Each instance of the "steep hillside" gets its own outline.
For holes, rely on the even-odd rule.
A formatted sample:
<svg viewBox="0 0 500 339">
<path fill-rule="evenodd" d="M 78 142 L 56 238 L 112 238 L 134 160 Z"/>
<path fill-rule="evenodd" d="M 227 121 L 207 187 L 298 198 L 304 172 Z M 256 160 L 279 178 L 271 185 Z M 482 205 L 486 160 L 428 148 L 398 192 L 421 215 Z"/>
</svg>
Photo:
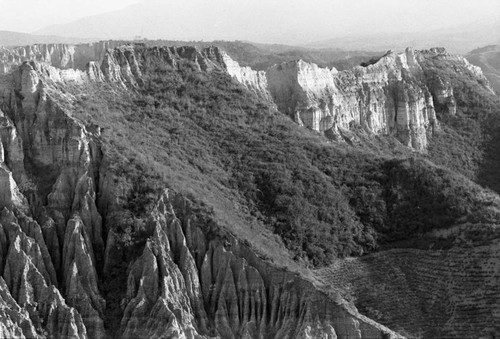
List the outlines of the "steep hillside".
<svg viewBox="0 0 500 339">
<path fill-rule="evenodd" d="M 483 71 L 485 75 L 488 79 L 496 93 L 500 94 L 500 45 L 492 45 L 481 48 L 476 49 L 472 51 L 466 55 L 467 59 L 473 64 L 480 67 Z"/>
<path fill-rule="evenodd" d="M 4 305 L 2 335 L 33 337 L 145 338 L 157 336 L 243 338 L 398 338 L 386 325 L 411 336 L 469 338 L 498 333 L 498 295 L 497 263 L 487 254 L 495 250 L 500 214 L 500 198 L 452 169 L 432 163 L 446 154 L 449 168 L 460 164 L 460 160 L 442 140 L 464 138 L 468 131 L 449 117 L 473 120 L 484 139 L 471 150 L 474 154 L 492 140 L 498 107 L 482 74 L 463 60 L 439 50 L 388 55 L 370 65 L 342 73 L 297 61 L 259 72 L 240 66 L 218 48 L 122 46 L 97 45 L 78 47 L 55 45 L 2 51 L 4 73 L 0 75 L 0 108 L 2 112 L 2 185 L 0 227 L 0 302 Z M 479 177 L 495 147 L 478 155 L 477 164 L 464 171 L 473 179 Z M 316 129 L 302 117 L 312 111 L 323 119 L 329 117 L 338 124 Z M 471 299 L 459 297 L 476 286 L 482 288 Z M 31 52 L 37 61 L 21 62 Z M 294 122 L 296 110 L 300 119 L 307 129 Z M 380 128 L 368 121 L 390 122 Z M 476 309 L 483 317 L 467 316 Z M 434 279 L 444 270 L 447 279 Z M 360 314 L 354 305 L 378 322 Z"/>
</svg>

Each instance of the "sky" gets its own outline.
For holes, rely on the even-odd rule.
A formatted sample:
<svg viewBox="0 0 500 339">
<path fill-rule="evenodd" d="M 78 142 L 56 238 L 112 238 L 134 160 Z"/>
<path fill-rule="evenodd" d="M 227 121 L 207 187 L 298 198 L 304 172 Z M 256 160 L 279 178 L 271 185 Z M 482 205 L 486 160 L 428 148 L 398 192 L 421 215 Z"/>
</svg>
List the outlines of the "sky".
<svg viewBox="0 0 500 339">
<path fill-rule="evenodd" d="M 6 30 L 27 33 L 32 32 L 50 25 L 67 23 L 81 18 L 87 16 L 118 10 L 126 7 L 132 4 L 141 2 L 141 0 L 0 0 L 0 30 Z"/>
<path fill-rule="evenodd" d="M 337 35 L 391 32 L 416 32 L 435 29 L 479 21 L 494 17 L 500 20 L 500 0 L 264 0 L 69 0 L 0 0 L 0 30 L 7 30 L 30 33 L 51 25 L 68 23 L 77 19 L 102 13 L 121 10 L 135 4 L 133 11 L 149 7 L 154 8 L 142 19 L 147 21 L 154 15 L 156 20 L 163 21 L 165 26 L 173 16 L 162 18 L 163 14 L 175 15 L 176 11 L 190 17 L 185 19 L 191 26 L 199 23 L 205 27 L 195 27 L 194 32 L 203 31 L 207 24 L 204 20 L 208 17 L 212 29 L 220 26 L 221 33 L 227 31 L 227 38 L 232 38 L 232 33 L 248 32 L 256 37 L 249 35 L 248 39 L 259 40 L 259 36 L 272 36 L 275 41 L 267 42 L 281 42 L 291 39 L 301 40 L 306 35 L 309 41 Z M 216 35 L 197 38 L 213 39 Z"/>
</svg>

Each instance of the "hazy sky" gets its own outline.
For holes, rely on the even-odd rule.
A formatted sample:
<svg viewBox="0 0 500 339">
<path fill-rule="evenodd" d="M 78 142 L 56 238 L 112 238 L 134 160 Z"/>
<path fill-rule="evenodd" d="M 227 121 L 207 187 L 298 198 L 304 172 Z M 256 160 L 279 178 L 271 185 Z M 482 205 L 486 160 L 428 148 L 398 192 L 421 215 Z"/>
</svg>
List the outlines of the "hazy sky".
<svg viewBox="0 0 500 339">
<path fill-rule="evenodd" d="M 135 3 L 141 2 L 141 0 L 0 0 L 0 30 L 8 30 L 29 33 L 50 25 L 65 23 L 87 16 L 112 11 L 123 8 Z"/>
<path fill-rule="evenodd" d="M 278 31 L 285 36 L 295 36 L 306 35 L 311 39 L 348 33 L 390 32 L 404 32 L 428 30 L 482 20 L 487 17 L 500 17 L 500 0 L 281 0 L 0 0 L 0 30 L 9 30 L 29 33 L 50 25 L 66 23 L 83 17 L 122 9 L 136 3 L 162 4 L 163 11 L 178 10 L 182 13 L 193 13 L 193 18 L 201 15 L 193 11 L 204 11 L 213 18 L 212 24 L 230 27 L 226 21 L 230 20 L 242 28 Z M 158 16 L 162 15 L 161 11 L 157 11 Z"/>
</svg>

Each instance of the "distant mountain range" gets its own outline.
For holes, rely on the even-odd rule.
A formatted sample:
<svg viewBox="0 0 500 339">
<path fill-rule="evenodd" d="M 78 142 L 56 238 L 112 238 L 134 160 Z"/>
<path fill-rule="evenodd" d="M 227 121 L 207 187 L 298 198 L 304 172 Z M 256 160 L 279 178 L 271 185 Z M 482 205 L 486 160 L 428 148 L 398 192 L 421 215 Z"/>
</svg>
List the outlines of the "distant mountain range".
<svg viewBox="0 0 500 339">
<path fill-rule="evenodd" d="M 437 30 L 433 30 L 425 32 L 405 33 L 394 33 L 363 35 L 342 36 L 319 42 L 309 44 L 305 47 L 316 48 L 329 48 L 334 47 L 346 50 L 386 50 L 390 49 L 397 50 L 401 50 L 409 46 L 418 49 L 427 49 L 433 47 L 444 47 L 450 52 L 455 53 L 464 54 L 474 49 L 487 45 L 500 44 L 500 20 L 496 19 Z"/>
<path fill-rule="evenodd" d="M 34 33 L 45 35 L 70 36 L 80 38 L 121 39 L 132 39 L 140 36 L 151 39 L 204 40 L 241 40 L 277 42 L 285 42 L 292 45 L 303 45 L 308 48 L 339 48 L 345 50 L 369 50 L 373 51 L 390 50 L 401 50 L 409 46 L 418 49 L 427 49 L 433 47 L 444 47 L 451 52 L 462 54 L 482 46 L 500 43 L 500 21 L 498 17 L 479 22 L 465 24 L 444 29 L 411 33 L 355 34 L 351 35 L 341 34 L 328 40 L 315 41 L 318 36 L 304 30 L 299 34 L 293 33 L 290 27 L 278 20 L 261 19 L 258 24 L 247 12 L 253 8 L 251 2 L 240 6 L 235 6 L 230 3 L 223 10 L 199 1 L 189 5 L 168 1 L 155 1 L 151 0 L 136 4 L 117 11 L 86 17 L 70 23 L 50 26 Z"/>
<path fill-rule="evenodd" d="M 17 46 L 37 44 L 44 43 L 70 43 L 68 44 L 84 43 L 94 41 L 99 39 L 79 38 L 71 38 L 54 35 L 39 35 L 8 31 L 0 31 L 0 46 Z"/>
</svg>

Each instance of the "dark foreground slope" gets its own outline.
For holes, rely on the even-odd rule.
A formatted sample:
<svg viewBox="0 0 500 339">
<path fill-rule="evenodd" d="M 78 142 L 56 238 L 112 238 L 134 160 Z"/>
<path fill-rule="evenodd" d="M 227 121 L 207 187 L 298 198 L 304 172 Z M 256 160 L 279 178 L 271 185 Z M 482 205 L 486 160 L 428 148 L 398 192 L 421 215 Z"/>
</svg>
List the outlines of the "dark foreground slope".
<svg viewBox="0 0 500 339">
<path fill-rule="evenodd" d="M 4 314 L 4 336 L 21 333 L 28 337 L 52 336 L 148 338 L 156 335 L 196 337 L 217 335 L 223 338 L 293 337 L 386 338 L 397 335 L 385 327 L 359 314 L 343 297 L 380 322 L 414 336 L 464 338 L 498 333 L 498 263 L 493 255 L 497 246 L 500 198 L 454 170 L 461 162 L 448 146 L 437 142 L 427 157 L 403 146 L 392 136 L 375 136 L 353 125 L 351 143 L 329 141 L 321 135 L 301 127 L 234 80 L 226 72 L 218 49 L 170 48 L 119 47 L 104 54 L 102 64 L 91 63 L 85 71 L 58 70 L 43 63 L 25 63 L 0 78 L 3 152 L 1 218 L 2 272 L 0 301 L 14 310 Z M 467 130 L 446 120 L 446 109 L 436 110 L 445 134 L 454 141 L 465 137 Z M 488 107 L 488 119 L 476 119 L 474 105 L 466 118 L 477 123 L 481 135 L 489 136 L 485 121 L 495 121 L 498 107 L 493 100 Z M 466 173 L 474 180 L 489 157 L 487 152 L 478 154 L 478 165 Z M 488 92 L 465 92 L 463 96 L 490 99 Z M 448 168 L 433 164 L 443 154 L 449 155 Z M 463 75 L 455 71 L 458 92 Z M 425 75 L 432 80 L 435 73 L 430 67 Z M 471 153 L 482 150 L 482 142 Z"/>
</svg>

